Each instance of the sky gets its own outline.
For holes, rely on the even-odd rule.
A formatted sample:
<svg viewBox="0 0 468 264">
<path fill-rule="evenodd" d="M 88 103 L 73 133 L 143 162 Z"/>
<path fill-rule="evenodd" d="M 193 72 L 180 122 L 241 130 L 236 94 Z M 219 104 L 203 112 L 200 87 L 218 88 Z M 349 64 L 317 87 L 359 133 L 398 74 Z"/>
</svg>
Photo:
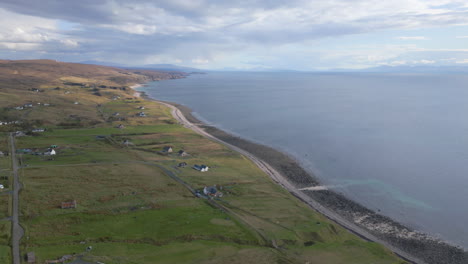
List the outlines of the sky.
<svg viewBox="0 0 468 264">
<path fill-rule="evenodd" d="M 468 66 L 468 1 L 463 0 L 289 0 L 115 0 L 0 0 L 0 59 L 37 59 L 44 58 L 72 62 L 92 61 L 109 62 L 131 66 L 138 66 L 150 64 L 175 64 L 204 69 L 224 70 L 286 69 L 299 70 L 354 69 L 383 66 Z"/>
</svg>

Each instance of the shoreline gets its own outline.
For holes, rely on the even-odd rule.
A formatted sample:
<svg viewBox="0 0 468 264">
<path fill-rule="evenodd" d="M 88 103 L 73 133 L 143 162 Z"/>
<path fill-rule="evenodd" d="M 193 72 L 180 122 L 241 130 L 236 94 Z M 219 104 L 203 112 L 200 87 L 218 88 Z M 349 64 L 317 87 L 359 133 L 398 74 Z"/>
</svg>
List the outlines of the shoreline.
<svg viewBox="0 0 468 264">
<path fill-rule="evenodd" d="M 192 110 L 185 106 L 172 102 L 161 101 L 148 97 L 144 91 L 139 91 L 140 95 L 146 99 L 158 102 L 170 108 L 173 116 L 179 123 L 201 135 L 222 144 L 247 157 L 272 178 L 277 183 L 314 210 L 365 240 L 372 241 L 383 245 L 407 262 L 420 264 L 445 263 L 457 264 L 468 263 L 468 253 L 459 247 L 454 246 L 425 234 L 413 230 L 385 216 L 376 213 L 336 192 L 330 191 L 319 185 L 319 181 L 310 173 L 304 170 L 298 162 L 288 155 L 273 148 L 252 142 L 230 134 L 220 129 L 205 124 L 192 115 Z"/>
</svg>

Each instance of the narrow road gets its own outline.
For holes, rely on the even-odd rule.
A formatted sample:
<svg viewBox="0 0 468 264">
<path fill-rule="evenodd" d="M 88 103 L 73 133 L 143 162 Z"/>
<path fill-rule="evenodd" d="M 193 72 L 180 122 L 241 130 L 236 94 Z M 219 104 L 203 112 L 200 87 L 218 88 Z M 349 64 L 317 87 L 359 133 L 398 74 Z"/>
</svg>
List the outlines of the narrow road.
<svg viewBox="0 0 468 264">
<path fill-rule="evenodd" d="M 411 263 L 425 264 L 427 263 L 390 244 L 383 240 L 378 238 L 362 228 L 349 221 L 333 211 L 323 206 L 319 203 L 294 186 L 279 172 L 266 162 L 250 153 L 236 146 L 232 145 L 217 138 L 208 133 L 203 129 L 192 123 L 188 120 L 178 108 L 170 104 L 158 100 L 158 102 L 170 108 L 173 116 L 180 124 L 207 138 L 224 145 L 246 157 L 259 167 L 263 171 L 269 175 L 275 182 L 287 190 L 292 194 L 307 204 L 312 208 L 324 216 L 352 232 L 370 241 L 376 242 L 383 245 L 398 255 Z"/>
<path fill-rule="evenodd" d="M 19 223 L 19 192 L 21 188 L 21 185 L 19 181 L 18 168 L 18 162 L 16 158 L 16 154 L 15 141 L 13 134 L 10 134 L 10 150 L 12 162 L 13 178 L 13 199 L 12 222 L 12 246 L 13 264 L 20 264 L 21 262 L 20 245 L 20 241 L 25 232 Z"/>
</svg>

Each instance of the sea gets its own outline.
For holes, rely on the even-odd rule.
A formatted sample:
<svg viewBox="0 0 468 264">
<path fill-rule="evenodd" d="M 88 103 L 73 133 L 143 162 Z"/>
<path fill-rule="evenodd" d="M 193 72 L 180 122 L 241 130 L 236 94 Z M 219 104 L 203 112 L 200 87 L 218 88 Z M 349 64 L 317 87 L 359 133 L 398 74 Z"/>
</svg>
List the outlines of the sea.
<svg viewBox="0 0 468 264">
<path fill-rule="evenodd" d="M 324 185 L 367 207 L 410 227 L 464 248 L 468 247 L 468 75 L 448 73 L 313 73 L 209 72 L 205 74 L 193 74 L 183 79 L 152 82 L 139 89 L 155 99 L 176 102 L 191 108 L 200 120 L 246 139 L 273 147 L 292 156 Z"/>
</svg>

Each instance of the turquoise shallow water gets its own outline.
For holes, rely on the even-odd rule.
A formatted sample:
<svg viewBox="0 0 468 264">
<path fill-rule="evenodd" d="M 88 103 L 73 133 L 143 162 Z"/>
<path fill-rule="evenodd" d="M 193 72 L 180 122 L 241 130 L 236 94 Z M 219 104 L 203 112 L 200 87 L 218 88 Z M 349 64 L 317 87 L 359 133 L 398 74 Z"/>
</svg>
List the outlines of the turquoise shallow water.
<svg viewBox="0 0 468 264">
<path fill-rule="evenodd" d="M 287 152 L 297 158 L 306 169 L 312 172 L 327 186 L 366 206 L 412 227 L 468 248 L 468 208 L 465 204 L 468 198 L 468 76 L 453 74 L 368 74 L 258 73 L 208 73 L 183 79 L 154 82 L 141 89 L 154 98 L 181 103 L 193 109 L 197 115 L 207 122 L 248 139 L 268 145 Z"/>
</svg>

